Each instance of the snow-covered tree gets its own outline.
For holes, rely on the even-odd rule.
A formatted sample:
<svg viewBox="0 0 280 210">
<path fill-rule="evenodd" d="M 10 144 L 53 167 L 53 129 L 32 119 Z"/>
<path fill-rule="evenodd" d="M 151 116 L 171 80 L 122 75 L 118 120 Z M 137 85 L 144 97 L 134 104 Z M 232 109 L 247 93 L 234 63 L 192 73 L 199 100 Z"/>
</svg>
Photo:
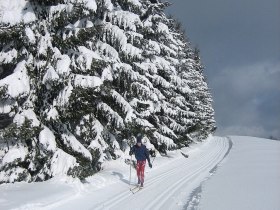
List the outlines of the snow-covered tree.
<svg viewBox="0 0 280 210">
<path fill-rule="evenodd" d="M 98 171 L 104 161 L 117 158 L 127 153 L 129 137 L 140 132 L 145 135 L 145 139 L 161 152 L 188 145 L 194 138 L 200 139 L 204 138 L 215 129 L 211 96 L 205 80 L 199 55 L 192 49 L 175 21 L 164 14 L 164 8 L 169 5 L 160 1 L 137 0 L 13 0 L 9 4 L 0 5 L 7 8 L 0 16 L 0 130 L 1 149 L 0 156 L 0 183 L 19 181 L 36 181 L 45 180 L 60 174 L 65 174 L 80 178 L 84 178 Z"/>
</svg>

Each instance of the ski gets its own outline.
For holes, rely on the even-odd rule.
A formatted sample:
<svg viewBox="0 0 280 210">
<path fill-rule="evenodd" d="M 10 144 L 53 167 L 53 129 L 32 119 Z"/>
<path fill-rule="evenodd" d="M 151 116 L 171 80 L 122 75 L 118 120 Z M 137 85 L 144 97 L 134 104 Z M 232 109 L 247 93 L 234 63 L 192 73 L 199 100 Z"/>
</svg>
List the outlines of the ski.
<svg viewBox="0 0 280 210">
<path fill-rule="evenodd" d="M 137 186 L 130 188 L 130 191 L 132 191 L 138 188 L 139 188 L 138 184 Z"/>
<path fill-rule="evenodd" d="M 137 193 L 138 192 L 142 189 L 143 189 L 143 187 L 137 186 L 135 187 L 130 189 L 130 190 L 132 193 L 133 194 Z"/>
</svg>

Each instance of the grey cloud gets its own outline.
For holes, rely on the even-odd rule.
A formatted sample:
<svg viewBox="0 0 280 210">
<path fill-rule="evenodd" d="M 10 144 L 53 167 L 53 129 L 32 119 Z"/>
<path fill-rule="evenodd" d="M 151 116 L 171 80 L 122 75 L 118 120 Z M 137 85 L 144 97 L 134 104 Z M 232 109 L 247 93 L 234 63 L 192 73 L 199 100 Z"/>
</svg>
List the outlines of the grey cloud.
<svg viewBox="0 0 280 210">
<path fill-rule="evenodd" d="M 258 63 L 253 65 L 230 68 L 225 69 L 219 72 L 211 82 L 215 90 L 221 89 L 219 92 L 215 92 L 214 99 L 215 97 L 215 107 L 217 120 L 220 125 L 221 134 L 227 131 L 237 131 L 239 127 L 239 133 L 241 132 L 252 135 L 261 135 L 263 138 L 273 134 L 280 138 L 280 87 L 279 83 L 280 79 L 280 62 L 276 64 L 266 63 Z M 258 134 L 249 132 L 249 131 L 254 132 L 258 128 Z"/>
<path fill-rule="evenodd" d="M 280 26 L 279 22 L 280 18 L 280 0 L 269 0 L 265 1 L 261 0 L 237 0 L 233 1 L 225 0 L 170 0 L 174 4 L 168 10 L 182 21 L 186 29 L 187 33 L 194 45 L 198 45 L 204 58 L 205 63 L 214 67 L 238 65 L 253 62 L 257 60 L 270 59 L 274 60 L 280 58 Z"/>
<path fill-rule="evenodd" d="M 280 138 L 280 63 L 280 0 L 269 0 L 265 1 L 261 0 L 210 0 L 168 0 L 174 4 L 166 11 L 172 14 L 180 20 L 185 28 L 188 36 L 193 44 L 198 46 L 201 52 L 202 60 L 205 66 L 205 72 L 207 76 L 209 85 L 214 98 L 214 105 L 216 113 L 216 118 L 218 126 L 218 134 L 228 134 L 249 135 L 266 137 L 273 135 Z"/>
</svg>

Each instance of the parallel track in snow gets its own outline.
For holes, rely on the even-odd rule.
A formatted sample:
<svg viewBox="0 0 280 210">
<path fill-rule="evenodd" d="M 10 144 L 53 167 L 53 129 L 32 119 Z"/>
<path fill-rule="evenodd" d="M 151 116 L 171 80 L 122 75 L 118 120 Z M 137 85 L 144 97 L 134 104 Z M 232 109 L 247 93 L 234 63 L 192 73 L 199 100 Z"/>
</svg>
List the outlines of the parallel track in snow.
<svg viewBox="0 0 280 210">
<path fill-rule="evenodd" d="M 129 188 L 125 181 L 119 181 L 114 184 L 105 186 L 100 189 L 85 187 L 86 191 L 74 191 L 73 195 L 63 199 L 47 202 L 29 203 L 18 208 L 19 209 L 34 209 L 51 210 L 55 209 L 66 210 L 76 209 L 101 210 L 122 210 L 126 209 L 153 210 L 171 210 L 184 209 L 191 197 L 194 191 L 204 180 L 210 176 L 213 170 L 223 159 L 230 149 L 230 144 L 228 138 L 215 137 L 203 143 L 194 150 L 191 150 L 190 158 L 180 157 L 168 159 L 168 163 L 159 166 L 147 171 L 145 181 L 145 187 L 137 193 L 133 194 L 129 191 Z"/>
<path fill-rule="evenodd" d="M 150 174 L 150 176 L 145 184 L 145 188 L 133 195 L 128 190 L 120 193 L 110 198 L 106 201 L 93 206 L 91 209 L 97 210 L 106 209 L 156 209 L 179 209 L 183 207 L 192 191 L 206 178 L 210 175 L 210 170 L 214 168 L 224 157 L 230 144 L 226 138 L 216 138 L 202 146 L 202 151 L 199 155 L 195 155 L 187 159 L 183 158 L 166 168 L 167 170 L 163 168 L 158 169 L 160 172 L 160 176 L 156 173 Z"/>
</svg>

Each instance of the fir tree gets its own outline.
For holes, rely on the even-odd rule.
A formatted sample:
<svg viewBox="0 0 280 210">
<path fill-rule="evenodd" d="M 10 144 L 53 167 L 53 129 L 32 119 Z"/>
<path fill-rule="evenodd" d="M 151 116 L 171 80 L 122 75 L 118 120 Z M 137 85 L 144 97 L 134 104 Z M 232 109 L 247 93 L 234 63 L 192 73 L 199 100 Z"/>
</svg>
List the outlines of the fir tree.
<svg viewBox="0 0 280 210">
<path fill-rule="evenodd" d="M 145 140 L 161 153 L 186 146 L 196 139 L 203 139 L 215 130 L 214 112 L 211 104 L 212 99 L 203 74 L 203 69 L 198 52 L 191 48 L 179 24 L 164 14 L 164 9 L 170 4 L 159 1 L 141 0 L 46 0 L 29 0 L 24 9 L 29 11 L 29 19 L 18 22 L 1 22 L 0 37 L 1 42 L 0 67 L 0 102 L 1 106 L 0 113 L 0 131 L 2 144 L 0 182 L 29 181 L 46 180 L 59 174 L 71 175 L 82 179 L 100 170 L 104 161 L 119 158 L 121 154 L 127 154 L 129 138 L 138 133 L 145 135 Z M 13 152 L 22 154 L 14 159 L 8 158 Z"/>
</svg>

